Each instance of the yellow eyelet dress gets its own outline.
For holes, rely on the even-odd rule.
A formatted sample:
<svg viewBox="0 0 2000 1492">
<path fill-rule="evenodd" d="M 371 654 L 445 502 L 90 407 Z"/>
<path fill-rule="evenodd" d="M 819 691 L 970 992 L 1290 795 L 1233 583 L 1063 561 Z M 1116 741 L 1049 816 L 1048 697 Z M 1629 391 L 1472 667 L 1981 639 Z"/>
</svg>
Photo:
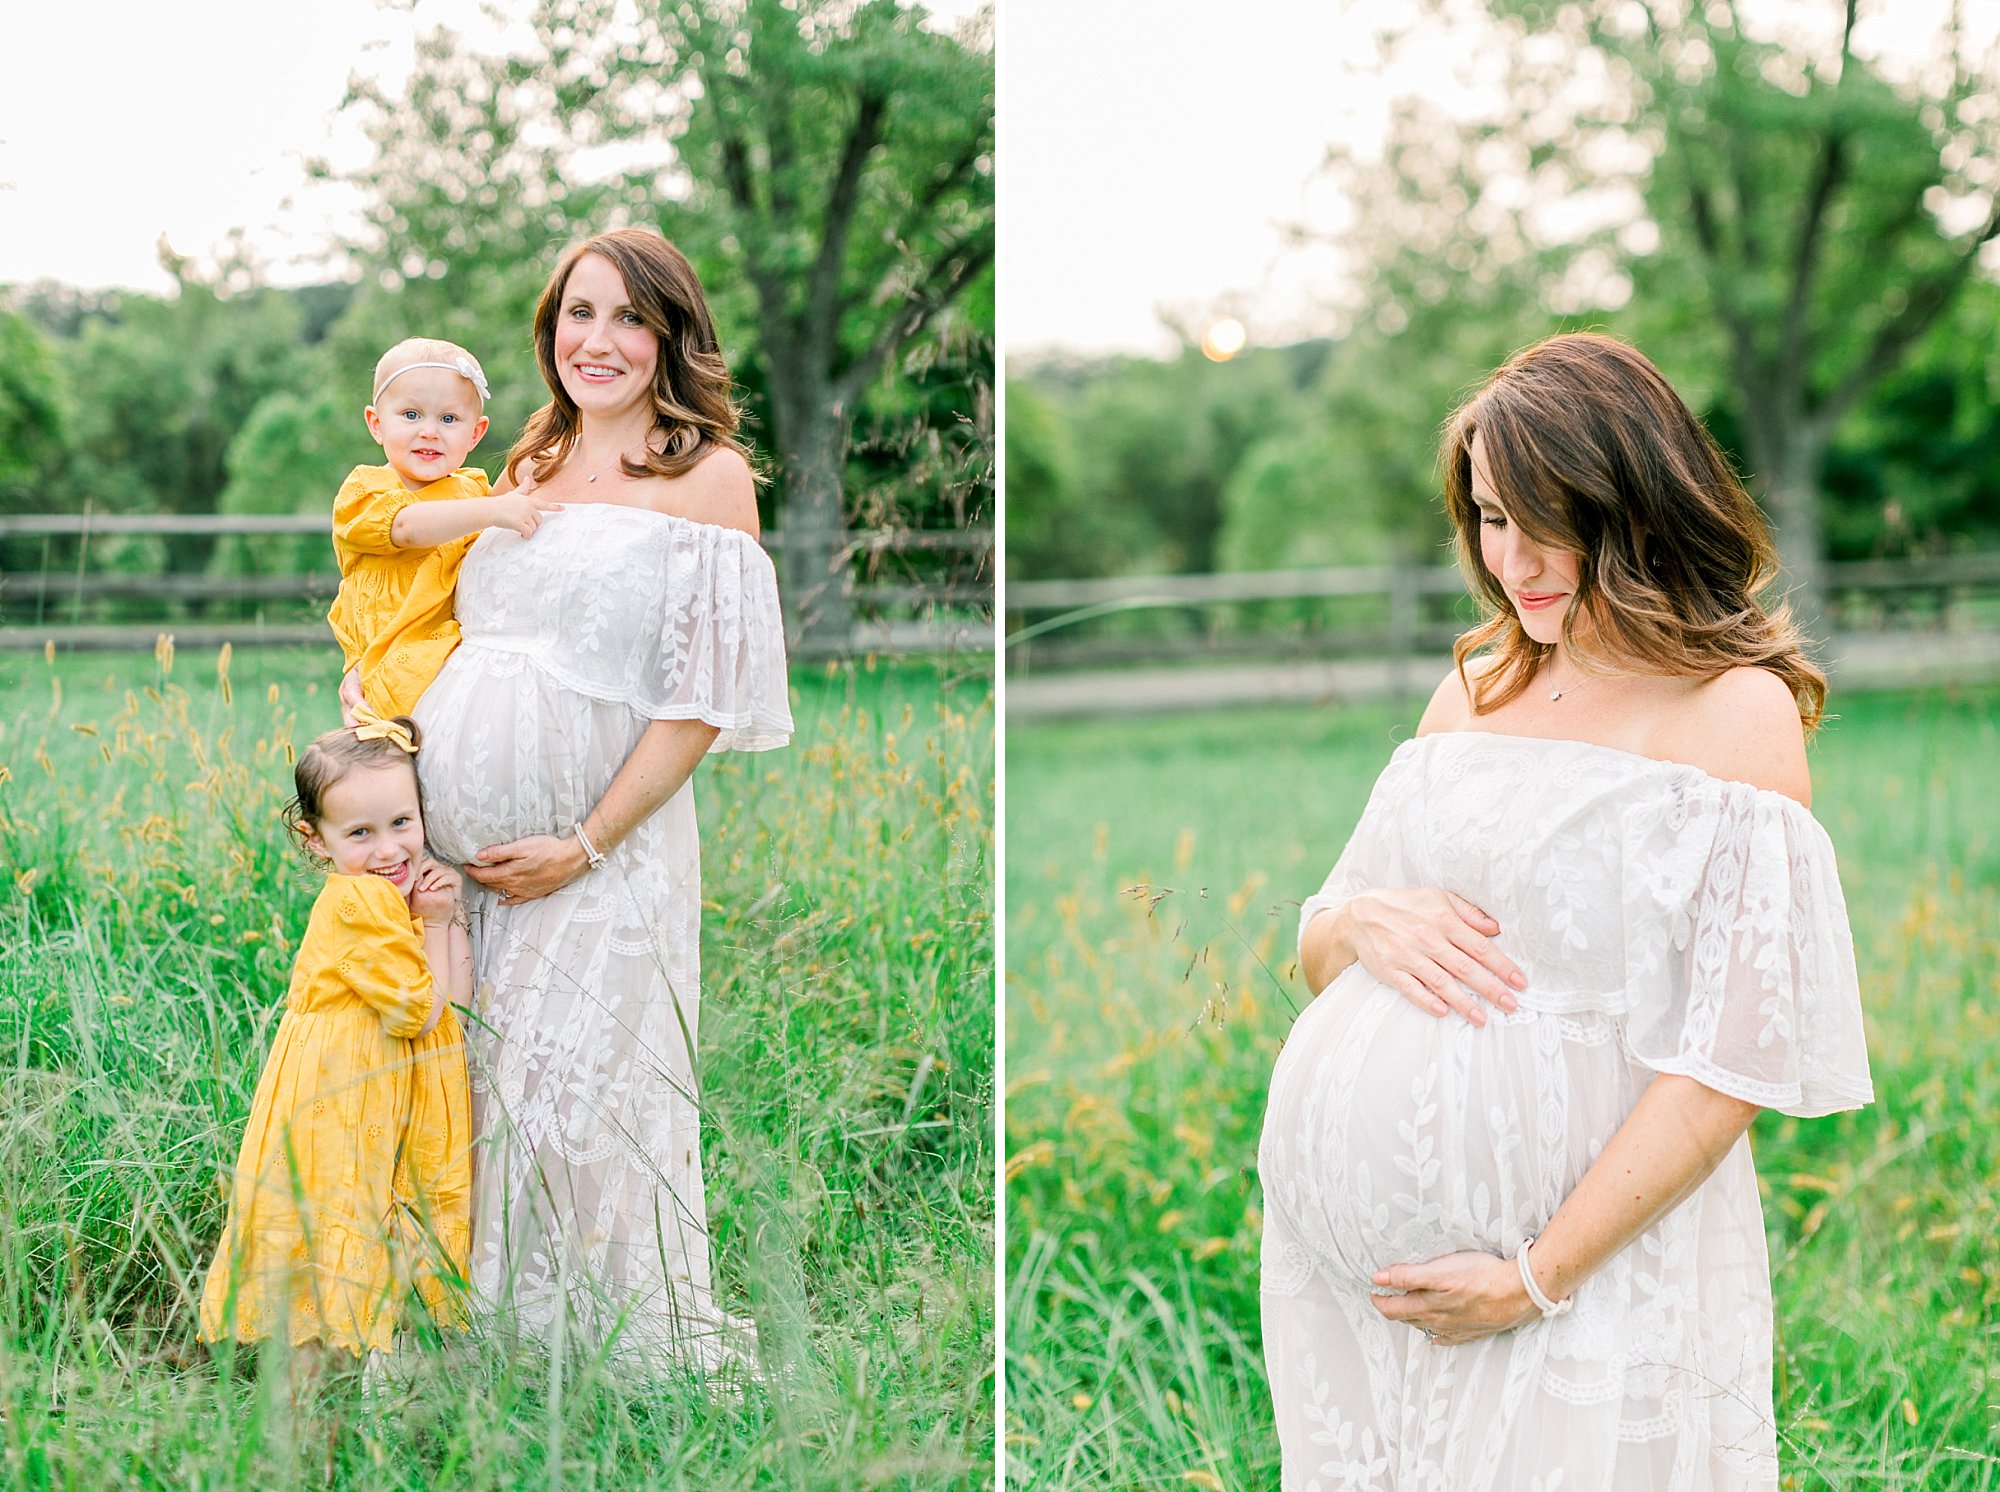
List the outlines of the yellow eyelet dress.
<svg viewBox="0 0 2000 1492">
<path fill-rule="evenodd" d="M 469 1245 L 470 1115 L 462 1029 L 449 1005 L 430 1034 L 414 1039 L 434 1000 L 420 922 L 387 879 L 331 874 L 315 903 L 294 969 L 286 1008 L 259 1081 L 240 1149 L 228 1217 L 200 1302 L 203 1339 L 321 1341 L 357 1354 L 389 1348 L 408 1291 L 413 1285 L 441 1325 L 464 1326 L 462 1291 Z"/>
<path fill-rule="evenodd" d="M 485 473 L 466 467 L 412 492 L 403 485 L 392 468 L 362 466 L 350 473 L 337 495 L 333 516 L 333 542 L 343 581 L 327 617 L 344 653 L 344 670 L 359 669 L 362 689 L 370 709 L 385 717 L 409 714 L 460 639 L 453 613 L 457 571 L 476 534 L 430 548 L 398 548 L 390 537 L 396 515 L 413 502 L 484 498 L 491 492 Z"/>
</svg>

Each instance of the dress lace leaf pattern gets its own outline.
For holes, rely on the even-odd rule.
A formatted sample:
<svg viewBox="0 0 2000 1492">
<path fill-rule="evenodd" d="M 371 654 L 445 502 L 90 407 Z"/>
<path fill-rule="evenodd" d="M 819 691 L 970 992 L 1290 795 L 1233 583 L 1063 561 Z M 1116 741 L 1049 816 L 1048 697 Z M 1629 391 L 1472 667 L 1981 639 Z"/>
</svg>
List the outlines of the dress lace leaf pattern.
<svg viewBox="0 0 2000 1492">
<path fill-rule="evenodd" d="M 701 1163 L 698 1077 L 700 860 L 693 793 L 685 786 L 609 853 L 608 864 L 549 896 L 511 908 L 468 880 L 477 985 L 471 1048 L 474 1142 L 472 1285 L 529 1332 L 545 1331 L 562 1312 L 570 1333 L 641 1355 L 719 1364 L 744 1347 L 744 1333 L 714 1302 Z M 652 720 L 697 718 L 721 728 L 713 749 L 761 750 L 784 744 L 791 730 L 779 603 L 770 559 L 746 533 L 607 503 L 569 505 L 529 538 L 489 530 L 465 558 L 456 601 L 463 640 L 416 710 L 426 743 L 419 759 L 431 848 L 460 864 L 484 847 L 535 834 L 567 835 L 598 800 Z"/>
<path fill-rule="evenodd" d="M 1371 1276 L 1384 1266 L 1470 1248 L 1507 1256 L 1544 1227 L 1657 1074 L 1677 1072 L 1746 1101 L 1809 1117 L 1872 1099 L 1851 942 L 1830 841 L 1793 800 L 1677 765 L 1590 744 L 1466 732 L 1406 741 L 1385 767 L 1353 836 L 1300 922 L 1370 887 L 1440 885 L 1481 905 L 1501 922 L 1500 945 L 1529 976 L 1516 1013 L 1490 1012 L 1486 1028 L 1429 1016 L 1355 965 L 1300 1015 L 1274 1070 L 1259 1163 L 1265 1194 L 1265 1344 L 1283 1448 L 1285 1488 L 1481 1489 L 1643 1487 L 1663 1492 L 1775 1489 L 1769 1268 L 1749 1142 L 1739 1142 L 1704 1185 L 1581 1285 L 1572 1311 L 1469 1346 L 1440 1348 L 1373 1309 Z"/>
</svg>

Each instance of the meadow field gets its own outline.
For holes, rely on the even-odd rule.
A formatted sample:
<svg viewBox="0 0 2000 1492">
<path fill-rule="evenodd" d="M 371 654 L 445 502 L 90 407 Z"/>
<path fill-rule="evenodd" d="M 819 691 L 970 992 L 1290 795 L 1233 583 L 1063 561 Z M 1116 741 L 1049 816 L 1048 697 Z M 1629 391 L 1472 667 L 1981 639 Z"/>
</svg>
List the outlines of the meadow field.
<svg viewBox="0 0 2000 1492">
<path fill-rule="evenodd" d="M 317 880 L 279 827 L 294 749 L 338 721 L 332 651 L 175 654 L 0 657 L 0 1482 L 22 1488 L 286 1489 L 290 1487 L 952 1489 L 990 1485 L 992 1468 L 992 695 L 990 674 L 943 664 L 866 662 L 794 671 L 796 734 L 788 751 L 711 758 L 696 775 L 704 861 L 703 1132 L 719 1291 L 759 1327 L 761 1376 L 747 1386 L 637 1377 L 586 1352 L 508 1352 L 491 1337 L 400 1353 L 391 1381 L 334 1394 L 313 1417 L 289 1409 L 282 1373 L 258 1373 L 249 1354 L 210 1354 L 194 1340 L 194 1306 L 222 1219 L 224 1184 Z"/>
<path fill-rule="evenodd" d="M 1007 1462 L 1017 1488 L 1275 1488 L 1278 1470 L 1258 1330 L 1256 1147 L 1269 1069 L 1304 996 L 1293 965 L 1298 903 L 1323 880 L 1396 741 L 1409 733 L 1417 710 L 1351 707 L 1016 726 L 1007 741 Z M 1787 1489 L 2000 1489 L 2000 790 L 2000 689 L 1967 692 L 1835 697 L 1838 714 L 1812 746 L 1816 811 L 1836 845 L 1856 940 L 1878 1102 L 1866 1110 L 1811 1122 L 1766 1115 L 1753 1131 L 1776 1280 L 1776 1400 Z"/>
</svg>

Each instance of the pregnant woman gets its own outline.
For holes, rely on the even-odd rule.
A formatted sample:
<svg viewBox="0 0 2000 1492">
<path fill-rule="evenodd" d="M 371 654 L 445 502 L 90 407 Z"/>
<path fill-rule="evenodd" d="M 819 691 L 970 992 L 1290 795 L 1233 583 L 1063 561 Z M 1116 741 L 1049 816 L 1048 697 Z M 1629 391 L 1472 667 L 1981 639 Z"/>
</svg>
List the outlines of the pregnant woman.
<svg viewBox="0 0 2000 1492">
<path fill-rule="evenodd" d="M 1319 995 L 1295 1024 L 1273 1075 L 1259 1163 L 1267 1201 L 1262 1283 L 1266 1351 L 1288 1489 L 1369 1488 L 1384 1492 L 1664 1492 L 1776 1488 L 1769 1265 L 1746 1129 L 1760 1108 L 1813 1117 L 1872 1100 L 1850 937 L 1831 844 L 1810 813 L 1804 737 L 1821 717 L 1825 687 L 1787 620 L 1755 599 L 1775 568 L 1755 506 L 1704 429 L 1645 357 L 1603 336 L 1575 334 L 1517 354 L 1458 412 L 1443 442 L 1447 504 L 1468 578 L 1493 615 L 1458 642 L 1457 667 L 1378 780 L 1359 826 L 1301 921 L 1301 969 Z"/>
<path fill-rule="evenodd" d="M 758 543 L 753 484 L 711 318 L 691 266 L 658 234 L 626 229 L 588 240 L 563 256 L 534 313 L 536 354 L 551 396 L 508 456 L 507 475 L 556 505 L 531 538 L 489 529 L 463 561 L 455 607 L 463 639 L 415 711 L 427 743 L 421 777 L 432 848 L 468 869 L 476 986 L 471 1042 L 474 1116 L 473 1287 L 535 1333 L 553 1326 L 647 1356 L 716 1365 L 736 1351 L 711 1294 L 695 1059 L 699 990 L 699 851 L 690 774 L 707 751 L 780 747 L 791 732 L 781 621 L 772 565 Z"/>
</svg>

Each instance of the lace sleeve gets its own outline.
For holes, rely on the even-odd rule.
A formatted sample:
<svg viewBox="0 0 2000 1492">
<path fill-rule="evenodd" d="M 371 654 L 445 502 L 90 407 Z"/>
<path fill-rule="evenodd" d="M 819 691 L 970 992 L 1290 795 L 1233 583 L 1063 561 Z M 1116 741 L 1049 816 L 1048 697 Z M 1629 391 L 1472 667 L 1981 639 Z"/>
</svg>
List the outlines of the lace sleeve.
<svg viewBox="0 0 2000 1492">
<path fill-rule="evenodd" d="M 668 563 L 683 573 L 669 577 L 668 597 L 643 659 L 637 661 L 630 697 L 636 708 L 652 719 L 698 719 L 721 728 L 712 750 L 758 751 L 784 746 L 791 733 L 783 623 L 773 565 L 767 553 L 749 535 L 711 525 L 689 524 L 678 530 Z"/>
<path fill-rule="evenodd" d="M 1319 891 L 1303 902 L 1297 938 L 1302 945 L 1306 927 L 1318 912 L 1339 907 L 1359 892 L 1380 887 L 1411 885 L 1401 836 L 1394 832 L 1397 802 L 1414 788 L 1410 760 L 1399 752 L 1376 781 L 1361 817 Z"/>
<path fill-rule="evenodd" d="M 1627 820 L 1625 850 L 1625 1039 L 1633 1058 L 1656 1071 L 1685 1075 L 1730 1096 L 1804 1118 L 1862 1106 L 1873 1099 L 1852 943 L 1832 845 L 1818 822 L 1791 798 L 1693 773 L 1667 793 L 1648 795 Z"/>
</svg>

